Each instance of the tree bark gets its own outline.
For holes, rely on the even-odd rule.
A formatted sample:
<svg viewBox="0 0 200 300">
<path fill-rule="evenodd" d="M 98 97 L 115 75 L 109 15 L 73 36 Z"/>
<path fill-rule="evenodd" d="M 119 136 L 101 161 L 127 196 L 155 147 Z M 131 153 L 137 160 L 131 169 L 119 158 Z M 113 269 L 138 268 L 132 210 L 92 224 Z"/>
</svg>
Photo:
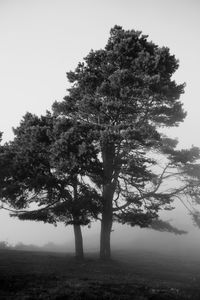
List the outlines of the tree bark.
<svg viewBox="0 0 200 300">
<path fill-rule="evenodd" d="M 100 259 L 105 260 L 110 260 L 111 258 L 111 247 L 110 242 L 112 226 L 112 219 L 110 220 L 111 219 L 107 217 L 106 214 L 102 214 L 101 230 L 100 243 Z"/>
<path fill-rule="evenodd" d="M 75 242 L 75 257 L 78 259 L 82 259 L 84 258 L 83 245 L 83 240 L 82 236 L 81 227 L 80 225 L 74 224 L 73 226 L 74 230 Z"/>
<path fill-rule="evenodd" d="M 75 205 L 73 215 L 73 223 L 75 242 L 75 257 L 78 259 L 83 259 L 84 257 L 83 244 L 83 240 L 82 236 L 81 227 L 79 221 L 79 211 L 77 214 L 76 208 L 76 204 L 78 196 L 77 182 L 77 177 L 75 177 L 74 182 L 73 189 L 74 187 L 74 203 Z"/>
<path fill-rule="evenodd" d="M 103 199 L 104 199 L 102 215 L 101 227 L 100 242 L 100 259 L 104 260 L 108 260 L 111 259 L 111 243 L 110 243 L 113 219 L 112 205 L 113 195 L 113 188 L 112 184 L 109 184 L 104 187 L 103 192 Z"/>
<path fill-rule="evenodd" d="M 108 143 L 105 141 L 102 145 L 102 154 L 104 174 L 104 179 L 103 192 L 102 196 L 103 198 L 102 219 L 101 223 L 100 246 L 100 259 L 105 260 L 109 260 L 111 257 L 111 248 L 110 241 L 112 228 L 113 218 L 113 197 L 115 189 L 115 184 L 113 181 L 113 164 L 115 152 L 115 148 L 113 143 Z"/>
</svg>

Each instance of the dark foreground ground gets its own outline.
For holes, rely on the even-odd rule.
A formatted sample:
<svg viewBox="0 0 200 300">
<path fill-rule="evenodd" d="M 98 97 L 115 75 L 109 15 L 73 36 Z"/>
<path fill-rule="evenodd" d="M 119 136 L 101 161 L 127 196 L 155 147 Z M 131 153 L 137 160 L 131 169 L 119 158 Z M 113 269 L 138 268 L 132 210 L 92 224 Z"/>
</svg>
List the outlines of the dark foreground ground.
<svg viewBox="0 0 200 300">
<path fill-rule="evenodd" d="M 177 299 L 183 300 L 187 299 L 196 300 L 200 300 L 200 260 L 186 259 L 149 253 L 135 252 L 115 252 L 113 261 L 105 263 L 100 262 L 94 254 L 88 255 L 84 262 L 79 262 L 74 259 L 72 255 L 43 252 L 8 251 L 0 250 L 0 299 L 33 300 L 45 299 L 58 300 L 101 299 L 114 300 L 121 299 L 125 300 L 129 299 L 134 300 L 162 300 Z"/>
</svg>

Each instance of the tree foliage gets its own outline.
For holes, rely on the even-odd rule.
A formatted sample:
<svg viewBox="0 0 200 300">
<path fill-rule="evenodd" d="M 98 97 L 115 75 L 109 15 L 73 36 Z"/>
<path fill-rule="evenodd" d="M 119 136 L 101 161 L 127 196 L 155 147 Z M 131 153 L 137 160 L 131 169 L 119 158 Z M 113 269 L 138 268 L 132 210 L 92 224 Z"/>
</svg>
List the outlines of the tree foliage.
<svg viewBox="0 0 200 300">
<path fill-rule="evenodd" d="M 179 62 L 167 47 L 161 47 L 149 41 L 147 36 L 138 31 L 126 30 L 119 26 L 111 28 L 109 40 L 103 49 L 90 52 L 75 70 L 67 73 L 67 77 L 71 85 L 63 101 L 53 103 L 53 113 L 39 118 L 28 113 L 15 132 L 16 138 L 9 146 L 9 155 L 13 155 L 11 168 L 13 176 L 8 176 L 5 198 L 9 198 L 14 206 L 22 209 L 33 202 L 46 206 L 36 213 L 21 214 L 20 218 L 42 219 L 52 223 L 61 220 L 68 224 L 75 222 L 86 224 L 93 218 L 101 217 L 101 228 L 100 253 L 102 258 L 110 258 L 110 237 L 113 221 L 134 226 L 146 227 L 173 232 L 180 234 L 184 232 L 159 219 L 159 212 L 164 209 L 169 210 L 173 209 L 172 203 L 176 198 L 183 202 L 188 199 L 197 204 L 199 196 L 200 165 L 196 163 L 200 155 L 199 149 L 195 147 L 181 150 L 177 149 L 177 141 L 163 135 L 163 128 L 177 126 L 183 121 L 186 115 L 180 97 L 184 92 L 184 84 L 177 84 L 172 76 L 178 68 Z M 198 214 L 193 215 L 193 220 L 198 219 Z"/>
<path fill-rule="evenodd" d="M 98 209 L 99 201 L 98 193 L 88 185 L 84 183 L 81 179 L 92 165 L 88 167 L 89 151 L 94 157 L 93 148 L 84 137 L 84 130 L 81 130 L 77 124 L 73 126 L 70 120 L 61 120 L 57 121 L 48 112 L 46 116 L 38 117 L 27 112 L 19 127 L 14 129 L 15 139 L 5 146 L 5 154 L 10 162 L 9 167 L 9 175 L 4 180 L 4 188 L 3 200 L 9 204 L 14 208 L 23 210 L 19 213 L 13 214 L 24 220 L 33 220 L 42 221 L 55 224 L 61 221 L 67 225 L 72 224 L 87 225 Z M 38 209 L 23 211 L 25 209 L 30 208 L 32 204 L 37 204 Z M 76 139 L 78 133 L 80 138 Z M 87 156 L 84 154 L 87 150 Z M 75 192 L 77 196 L 75 200 Z M 96 166 L 94 161 L 93 165 Z"/>
<path fill-rule="evenodd" d="M 179 65 L 178 60 L 172 55 L 167 47 L 159 47 L 152 42 L 148 42 L 148 37 L 137 31 L 123 29 L 119 25 L 110 30 L 110 36 L 104 49 L 90 52 L 75 70 L 67 73 L 67 78 L 72 85 L 63 101 L 54 103 L 53 108 L 55 116 L 64 116 L 88 126 L 88 135 L 93 136 L 93 142 L 98 152 L 98 157 L 102 167 L 102 172 L 91 174 L 91 178 L 102 195 L 102 227 L 101 234 L 102 256 L 110 256 L 109 238 L 113 221 L 146 227 L 151 226 L 152 222 L 158 220 L 159 209 L 172 209 L 171 203 L 175 198 L 194 194 L 195 200 L 199 192 L 198 186 L 200 169 L 196 162 L 199 157 L 199 150 L 194 147 L 188 150 L 176 150 L 177 142 L 163 136 L 160 129 L 167 127 L 178 126 L 184 119 L 186 115 L 179 97 L 184 93 L 184 84 L 177 84 L 172 78 Z M 166 186 L 164 182 L 170 182 L 171 178 L 180 182 L 176 185 Z M 161 155 L 165 155 L 162 165 L 158 162 Z M 155 228 L 161 223 L 157 222 Z"/>
</svg>

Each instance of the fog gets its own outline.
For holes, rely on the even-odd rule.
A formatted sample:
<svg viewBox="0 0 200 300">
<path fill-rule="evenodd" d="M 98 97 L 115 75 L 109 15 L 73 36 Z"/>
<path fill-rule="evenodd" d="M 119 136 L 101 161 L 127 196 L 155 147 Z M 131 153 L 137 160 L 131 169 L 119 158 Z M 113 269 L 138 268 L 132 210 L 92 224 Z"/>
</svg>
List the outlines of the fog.
<svg viewBox="0 0 200 300">
<path fill-rule="evenodd" d="M 170 136 L 179 138 L 181 147 L 200 146 L 200 138 L 197 134 L 197 128 L 200 128 L 199 107 L 199 77 L 200 61 L 199 57 L 200 43 L 199 39 L 200 23 L 199 13 L 200 5 L 199 1 L 193 0 L 180 0 L 174 1 L 150 0 L 112 0 L 58 1 L 35 0 L 37 1 L 0 1 L 0 80 L 1 84 L 0 95 L 0 131 L 4 132 L 4 141 L 13 140 L 12 128 L 18 125 L 22 117 L 27 111 L 40 115 L 50 108 L 54 100 L 61 100 L 66 93 L 67 83 L 65 73 L 73 68 L 87 55 L 91 48 L 99 49 L 104 47 L 108 37 L 110 28 L 116 24 L 120 25 L 127 29 L 142 30 L 144 34 L 149 34 L 149 39 L 161 46 L 168 46 L 170 50 L 180 61 L 180 67 L 174 77 L 177 82 L 186 82 L 185 94 L 181 98 L 188 115 L 184 123 L 176 128 L 167 130 Z M 188 234 L 179 236 L 171 233 L 158 232 L 148 229 L 132 228 L 124 225 L 114 224 L 112 235 L 112 248 L 116 250 L 139 250 L 189 256 L 198 255 L 200 247 L 200 229 L 194 227 L 186 209 L 180 203 L 176 203 L 176 210 L 161 213 L 163 220 L 170 220 L 173 225 L 188 231 Z M 27 245 L 33 244 L 42 247 L 47 244 L 45 249 L 71 252 L 74 248 L 73 228 L 58 224 L 57 228 L 52 225 L 39 222 L 20 221 L 10 217 L 8 212 L 0 210 L 0 241 L 6 241 L 11 245 L 15 245 L 21 242 Z M 99 222 L 93 222 L 91 228 L 83 227 L 83 234 L 85 251 L 99 251 L 99 242 L 100 226 Z"/>
<path fill-rule="evenodd" d="M 200 229 L 194 226 L 190 217 L 184 206 L 178 203 L 173 211 L 161 213 L 161 218 L 168 221 L 177 228 L 186 230 L 189 233 L 181 235 L 176 235 L 172 233 L 164 232 L 160 232 L 150 229 L 143 229 L 114 223 L 111 238 L 112 251 L 127 251 L 134 254 L 134 253 L 139 251 L 170 255 L 191 259 L 191 258 L 200 259 L 199 251 L 200 247 Z M 66 227 L 60 223 L 56 228 L 52 225 L 39 222 L 21 221 L 11 218 L 11 220 L 9 227 L 9 231 L 4 227 L 0 226 L 0 233 L 1 241 L 7 241 L 9 245 L 22 250 L 47 251 L 70 253 L 74 252 L 74 238 L 72 225 Z M 100 222 L 93 222 L 90 229 L 86 226 L 82 226 L 84 249 L 86 253 L 98 253 L 99 249 Z M 4 216 L 7 220 L 7 215 L 1 211 L 0 216 L 2 222 Z M 9 237 L 8 232 L 11 232 Z"/>
</svg>

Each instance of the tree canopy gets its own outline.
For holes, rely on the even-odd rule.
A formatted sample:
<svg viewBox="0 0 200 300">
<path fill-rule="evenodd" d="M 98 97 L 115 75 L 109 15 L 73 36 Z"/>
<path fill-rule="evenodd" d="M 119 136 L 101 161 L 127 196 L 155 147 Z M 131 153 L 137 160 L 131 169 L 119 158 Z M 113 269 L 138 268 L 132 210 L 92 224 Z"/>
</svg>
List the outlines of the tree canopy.
<svg viewBox="0 0 200 300">
<path fill-rule="evenodd" d="M 100 202 L 98 192 L 81 179 L 87 173 L 99 167 L 95 160 L 95 151 L 93 146 L 86 135 L 86 128 L 74 123 L 70 120 L 64 119 L 57 120 L 49 113 L 45 116 L 38 117 L 29 113 L 27 113 L 21 122 L 19 127 L 14 130 L 15 137 L 13 141 L 4 146 L 4 159 L 8 161 L 7 168 L 8 172 L 4 179 L 4 189 L 2 189 L 2 201 L 19 210 L 12 214 L 22 220 L 30 220 L 41 221 L 56 224 L 61 221 L 66 225 L 73 225 L 75 230 L 79 232 L 79 237 L 82 241 L 80 225 L 88 225 L 91 221 L 91 219 L 96 217 L 99 210 Z"/>
<path fill-rule="evenodd" d="M 183 121 L 186 115 L 180 97 L 184 92 L 185 84 L 177 84 L 172 77 L 180 64 L 167 47 L 160 47 L 149 40 L 147 36 L 138 31 L 126 30 L 119 26 L 111 28 L 109 40 L 103 49 L 90 52 L 75 70 L 67 73 L 67 77 L 71 85 L 63 101 L 54 103 L 52 107 L 53 112 L 39 118 L 28 113 L 15 132 L 15 140 L 7 146 L 7 155 L 12 155 L 11 174 L 6 181 L 5 197 L 15 208 L 26 208 L 32 201 L 44 206 L 40 211 L 18 214 L 21 219 L 29 218 L 51 222 L 63 221 L 67 224 L 88 224 L 92 218 L 101 218 L 100 257 L 104 259 L 111 258 L 110 237 L 114 220 L 127 225 L 152 228 L 157 230 L 173 232 L 180 234 L 185 232 L 158 218 L 160 210 L 173 210 L 172 202 L 176 199 L 183 202 L 188 197 L 194 203 L 198 203 L 199 195 L 200 166 L 197 162 L 200 156 L 200 150 L 196 147 L 179 150 L 177 146 L 178 141 L 167 137 L 163 134 L 163 128 L 177 126 Z M 199 217 L 198 213 L 193 213 L 194 220 L 198 223 Z"/>
<path fill-rule="evenodd" d="M 184 119 L 186 115 L 179 97 L 183 94 L 185 84 L 177 84 L 172 78 L 179 65 L 177 59 L 172 55 L 167 47 L 159 47 L 152 42 L 148 42 L 148 37 L 137 31 L 123 29 L 119 25 L 110 30 L 110 36 L 104 49 L 90 52 L 75 70 L 67 73 L 67 78 L 72 85 L 63 101 L 54 103 L 53 108 L 55 116 L 64 116 L 88 126 L 88 134 L 93 136 L 93 143 L 98 151 L 98 157 L 102 166 L 102 174 L 96 173 L 90 177 L 101 192 L 102 198 L 101 258 L 110 257 L 110 235 L 113 221 L 142 226 L 153 226 L 153 220 L 158 221 L 158 213 L 160 209 L 171 209 L 171 203 L 176 197 L 190 194 L 190 189 L 195 190 L 195 196 L 199 193 L 197 184 L 199 180 L 199 166 L 194 165 L 199 156 L 199 150 L 193 146 L 190 150 L 176 150 L 176 141 L 163 137 L 161 128 L 166 127 L 178 126 Z M 163 181 L 172 177 L 177 180 L 179 174 L 182 183 L 179 187 L 175 186 L 163 190 Z M 159 155 L 166 155 L 165 164 L 159 165 L 158 159 Z"/>
</svg>

